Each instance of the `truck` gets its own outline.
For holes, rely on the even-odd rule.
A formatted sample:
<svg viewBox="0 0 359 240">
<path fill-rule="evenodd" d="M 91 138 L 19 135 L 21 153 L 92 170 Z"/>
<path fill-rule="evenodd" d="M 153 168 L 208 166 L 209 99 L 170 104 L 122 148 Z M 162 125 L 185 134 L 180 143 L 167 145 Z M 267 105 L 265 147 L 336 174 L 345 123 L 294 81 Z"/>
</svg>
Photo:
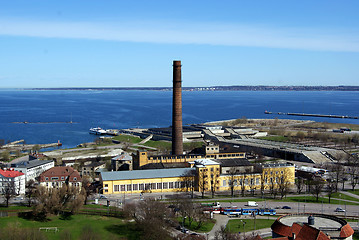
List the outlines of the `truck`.
<svg viewBox="0 0 359 240">
<path fill-rule="evenodd" d="M 221 206 L 219 202 L 214 202 L 212 203 L 201 203 L 201 206 L 206 207 L 214 207 L 218 208 L 221 207 Z"/>
<path fill-rule="evenodd" d="M 248 201 L 246 205 L 247 206 L 253 207 L 257 207 L 259 205 L 254 201 Z"/>
</svg>

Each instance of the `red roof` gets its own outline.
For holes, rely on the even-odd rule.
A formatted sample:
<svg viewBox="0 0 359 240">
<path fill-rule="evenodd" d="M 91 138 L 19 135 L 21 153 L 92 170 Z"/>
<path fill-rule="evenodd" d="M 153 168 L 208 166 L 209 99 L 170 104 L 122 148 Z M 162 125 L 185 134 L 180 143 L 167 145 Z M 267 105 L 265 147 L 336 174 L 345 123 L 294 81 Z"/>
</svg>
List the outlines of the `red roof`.
<svg viewBox="0 0 359 240">
<path fill-rule="evenodd" d="M 53 167 L 41 173 L 40 178 L 40 182 L 61 182 L 66 180 L 70 182 L 81 182 L 81 177 L 77 171 L 71 167 L 67 166 L 59 166 L 57 167 Z M 48 180 L 45 179 L 48 178 Z"/>
<path fill-rule="evenodd" d="M 19 176 L 24 175 L 24 173 L 10 169 L 8 170 L 4 170 L 0 169 L 0 174 L 5 177 L 8 178 L 18 177 Z"/>
</svg>

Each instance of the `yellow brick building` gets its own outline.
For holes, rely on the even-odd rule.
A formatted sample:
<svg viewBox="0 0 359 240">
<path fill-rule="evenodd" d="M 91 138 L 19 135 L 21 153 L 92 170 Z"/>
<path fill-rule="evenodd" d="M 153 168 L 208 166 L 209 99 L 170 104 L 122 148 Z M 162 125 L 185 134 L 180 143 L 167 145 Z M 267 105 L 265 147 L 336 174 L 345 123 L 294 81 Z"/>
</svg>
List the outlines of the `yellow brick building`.
<svg viewBox="0 0 359 240">
<path fill-rule="evenodd" d="M 148 170 L 101 172 L 101 180 L 103 184 L 103 194 L 130 193 L 153 192 L 179 192 L 185 189 L 186 180 L 184 176 L 188 175 L 191 171 L 196 173 L 193 179 L 195 191 L 203 192 L 210 192 L 213 188 L 215 192 L 222 191 L 230 191 L 230 181 L 234 181 L 235 191 L 243 190 L 268 190 L 272 188 L 278 188 L 280 184 L 284 182 L 290 185 L 294 184 L 295 174 L 295 170 L 293 165 L 285 164 L 266 164 L 257 166 L 253 171 L 241 172 L 239 171 L 234 174 L 222 173 L 222 169 L 221 164 L 212 159 L 197 159 L 189 163 L 191 168 L 152 169 Z"/>
</svg>

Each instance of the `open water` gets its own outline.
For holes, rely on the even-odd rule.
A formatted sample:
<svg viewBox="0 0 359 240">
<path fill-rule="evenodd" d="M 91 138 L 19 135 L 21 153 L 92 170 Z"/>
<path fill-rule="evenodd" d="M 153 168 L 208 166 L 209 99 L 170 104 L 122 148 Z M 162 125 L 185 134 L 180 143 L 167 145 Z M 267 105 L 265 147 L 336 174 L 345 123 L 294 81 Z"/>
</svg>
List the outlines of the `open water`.
<svg viewBox="0 0 359 240">
<path fill-rule="evenodd" d="M 0 95 L 0 139 L 13 141 L 23 139 L 28 143 L 40 144 L 61 141 L 64 148 L 73 147 L 81 143 L 93 141 L 95 136 L 89 134 L 89 128 L 99 126 L 106 129 L 111 128 L 120 129 L 134 127 L 166 127 L 171 125 L 172 91 L 93 91 L 64 91 L 44 90 L 40 91 L 30 90 L 1 90 Z M 323 91 L 319 92 L 279 91 L 200 91 L 196 92 L 183 92 L 183 123 L 188 124 L 240 118 L 244 116 L 248 118 L 275 118 L 302 119 L 326 122 L 338 122 L 359 124 L 359 120 L 353 119 L 341 119 L 272 115 L 263 114 L 265 110 L 276 112 L 287 112 L 306 113 L 359 116 L 359 92 Z M 53 122 L 45 124 L 36 124 L 32 122 Z M 30 123 L 13 123 L 26 121 Z M 73 124 L 67 123 L 73 120 Z"/>
</svg>

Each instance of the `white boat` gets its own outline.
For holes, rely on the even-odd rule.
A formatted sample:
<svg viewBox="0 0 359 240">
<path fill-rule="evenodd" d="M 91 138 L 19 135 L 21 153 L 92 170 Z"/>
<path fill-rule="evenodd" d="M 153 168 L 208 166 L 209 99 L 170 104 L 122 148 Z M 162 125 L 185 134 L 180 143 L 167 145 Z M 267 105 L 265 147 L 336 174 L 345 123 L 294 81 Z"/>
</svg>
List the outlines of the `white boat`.
<svg viewBox="0 0 359 240">
<path fill-rule="evenodd" d="M 99 127 L 94 127 L 96 128 L 90 128 L 90 132 L 91 134 L 102 135 L 107 133 L 106 130 L 103 129 Z"/>
</svg>

